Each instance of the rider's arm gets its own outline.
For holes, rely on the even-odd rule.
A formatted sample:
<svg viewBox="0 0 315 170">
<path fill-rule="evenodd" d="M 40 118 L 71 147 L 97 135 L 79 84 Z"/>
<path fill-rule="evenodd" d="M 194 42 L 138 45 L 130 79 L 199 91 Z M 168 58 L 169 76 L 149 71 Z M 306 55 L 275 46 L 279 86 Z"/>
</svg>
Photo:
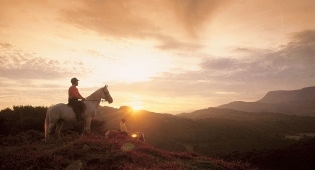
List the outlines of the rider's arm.
<svg viewBox="0 0 315 170">
<path fill-rule="evenodd" d="M 75 86 L 73 86 L 69 88 L 69 98 L 73 98 L 82 99 L 84 100 L 84 97 L 82 97 L 78 90 Z"/>
</svg>

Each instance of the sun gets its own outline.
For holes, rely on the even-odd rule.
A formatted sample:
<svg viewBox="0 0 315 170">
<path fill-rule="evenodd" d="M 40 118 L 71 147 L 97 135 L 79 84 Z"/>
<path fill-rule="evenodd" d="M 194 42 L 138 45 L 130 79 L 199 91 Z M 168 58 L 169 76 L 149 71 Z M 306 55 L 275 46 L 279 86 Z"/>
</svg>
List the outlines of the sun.
<svg viewBox="0 0 315 170">
<path fill-rule="evenodd" d="M 131 106 L 134 111 L 142 110 L 143 106 L 143 103 L 139 101 L 138 102 L 134 102 L 130 103 L 130 108 Z"/>
</svg>

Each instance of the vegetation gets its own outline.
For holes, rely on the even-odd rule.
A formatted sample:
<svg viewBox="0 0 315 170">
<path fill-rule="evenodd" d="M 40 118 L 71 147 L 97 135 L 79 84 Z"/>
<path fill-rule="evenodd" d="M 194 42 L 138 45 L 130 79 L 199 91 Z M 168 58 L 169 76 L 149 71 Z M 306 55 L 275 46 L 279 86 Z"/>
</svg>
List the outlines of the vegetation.
<svg viewBox="0 0 315 170">
<path fill-rule="evenodd" d="M 0 111 L 0 135 L 14 135 L 20 132 L 22 132 L 28 130 L 35 130 L 42 131 L 43 129 L 43 123 L 45 118 L 45 114 L 48 108 L 44 107 L 43 107 L 21 106 L 13 106 L 13 110 L 8 108 Z"/>
<path fill-rule="evenodd" d="M 137 140 L 129 139 L 120 135 L 113 139 L 109 140 L 98 134 L 94 134 L 80 138 L 78 135 L 70 135 L 58 141 L 52 141 L 46 144 L 42 141 L 32 137 L 36 136 L 43 137 L 42 133 L 34 131 L 28 131 L 24 133 L 16 135 L 18 140 L 14 142 L 14 145 L 8 144 L 0 149 L 0 169 L 63 169 L 67 168 L 70 169 L 75 167 L 85 169 L 129 169 L 131 170 L 138 169 L 209 169 L 215 170 L 256 169 L 247 164 L 231 161 L 222 161 L 222 159 L 216 159 L 199 155 L 195 153 L 181 152 L 181 153 L 162 150 L 155 148 L 150 145 Z M 22 136 L 23 140 L 19 139 Z M 2 142 L 8 139 L 3 140 Z"/>
<path fill-rule="evenodd" d="M 0 111 L 0 136 L 10 136 L 15 135 L 21 132 L 24 132 L 30 130 L 40 131 L 44 132 L 44 122 L 46 114 L 47 108 L 48 107 L 43 107 L 39 106 L 35 107 L 31 106 L 13 106 L 13 109 L 8 108 Z M 65 122 L 61 132 L 65 132 L 70 130 L 78 133 L 83 131 L 82 130 L 82 125 L 80 122 L 72 123 L 74 122 L 70 123 Z M 98 133 L 103 133 L 104 131 L 104 122 L 93 120 L 91 127 L 92 130 Z"/>
<path fill-rule="evenodd" d="M 16 106 L 12 109 L 5 109 L 0 111 L 0 143 L 2 147 L 0 151 L 0 159 L 1 169 L 63 169 L 73 164 L 80 165 L 85 169 L 113 169 L 117 168 L 134 169 L 168 169 L 242 169 L 253 168 L 246 164 L 236 162 L 243 161 L 264 169 L 290 169 L 285 164 L 286 160 L 297 166 L 304 162 L 305 164 L 297 169 L 306 169 L 314 166 L 309 160 L 313 160 L 315 151 L 314 147 L 315 141 L 306 135 L 302 140 L 310 139 L 309 148 L 298 147 L 297 141 L 286 137 L 286 135 L 292 135 L 310 133 L 315 133 L 315 117 L 299 116 L 271 113 L 252 113 L 221 109 L 208 108 L 188 114 L 176 115 L 155 113 L 146 111 L 133 111 L 127 107 L 116 109 L 108 107 L 99 107 L 98 112 L 93 120 L 91 128 L 93 136 L 80 138 L 79 132 L 83 126 L 79 123 L 64 123 L 62 139 L 47 144 L 43 142 L 44 137 L 43 126 L 47 107 Z M 129 140 L 119 137 L 115 140 L 104 140 L 104 134 L 107 129 L 118 129 L 121 118 L 126 118 L 129 132 L 141 131 L 145 134 L 146 144 L 136 141 Z M 281 164 L 277 166 L 271 162 L 283 160 Z M 298 155 L 300 159 L 295 159 L 294 154 Z M 301 151 L 311 151 L 305 154 Z"/>
</svg>

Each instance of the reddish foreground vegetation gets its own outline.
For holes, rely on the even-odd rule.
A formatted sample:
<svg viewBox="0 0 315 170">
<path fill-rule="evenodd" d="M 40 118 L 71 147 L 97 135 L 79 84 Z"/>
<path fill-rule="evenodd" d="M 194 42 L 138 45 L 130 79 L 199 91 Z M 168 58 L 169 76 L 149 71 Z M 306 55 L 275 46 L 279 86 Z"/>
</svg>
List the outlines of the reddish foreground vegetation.
<svg viewBox="0 0 315 170">
<path fill-rule="evenodd" d="M 245 163 L 237 162 L 229 162 L 218 159 L 203 156 L 195 153 L 183 152 L 173 152 L 157 149 L 150 145 L 134 139 L 127 139 L 123 136 L 118 136 L 114 139 L 108 140 L 101 135 L 93 134 L 91 135 L 82 137 L 82 138 L 77 135 L 70 135 L 66 136 L 61 140 L 55 140 L 48 143 L 38 140 L 27 140 L 32 138 L 19 139 L 18 143 L 13 143 L 1 141 L 4 146 L 0 149 L 0 169 L 73 169 L 77 168 L 86 169 L 157 169 L 197 169 L 230 170 L 256 169 Z"/>
</svg>

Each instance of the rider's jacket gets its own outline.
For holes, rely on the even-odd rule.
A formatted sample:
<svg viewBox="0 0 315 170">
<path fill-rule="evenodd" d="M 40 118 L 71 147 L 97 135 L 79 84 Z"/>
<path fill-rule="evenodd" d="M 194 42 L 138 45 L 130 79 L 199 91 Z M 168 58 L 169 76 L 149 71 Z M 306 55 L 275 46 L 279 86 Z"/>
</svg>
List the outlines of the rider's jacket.
<svg viewBox="0 0 315 170">
<path fill-rule="evenodd" d="M 68 91 L 69 99 L 74 99 L 72 98 L 81 99 L 83 98 L 79 92 L 75 85 L 72 85 L 69 89 Z"/>
</svg>

